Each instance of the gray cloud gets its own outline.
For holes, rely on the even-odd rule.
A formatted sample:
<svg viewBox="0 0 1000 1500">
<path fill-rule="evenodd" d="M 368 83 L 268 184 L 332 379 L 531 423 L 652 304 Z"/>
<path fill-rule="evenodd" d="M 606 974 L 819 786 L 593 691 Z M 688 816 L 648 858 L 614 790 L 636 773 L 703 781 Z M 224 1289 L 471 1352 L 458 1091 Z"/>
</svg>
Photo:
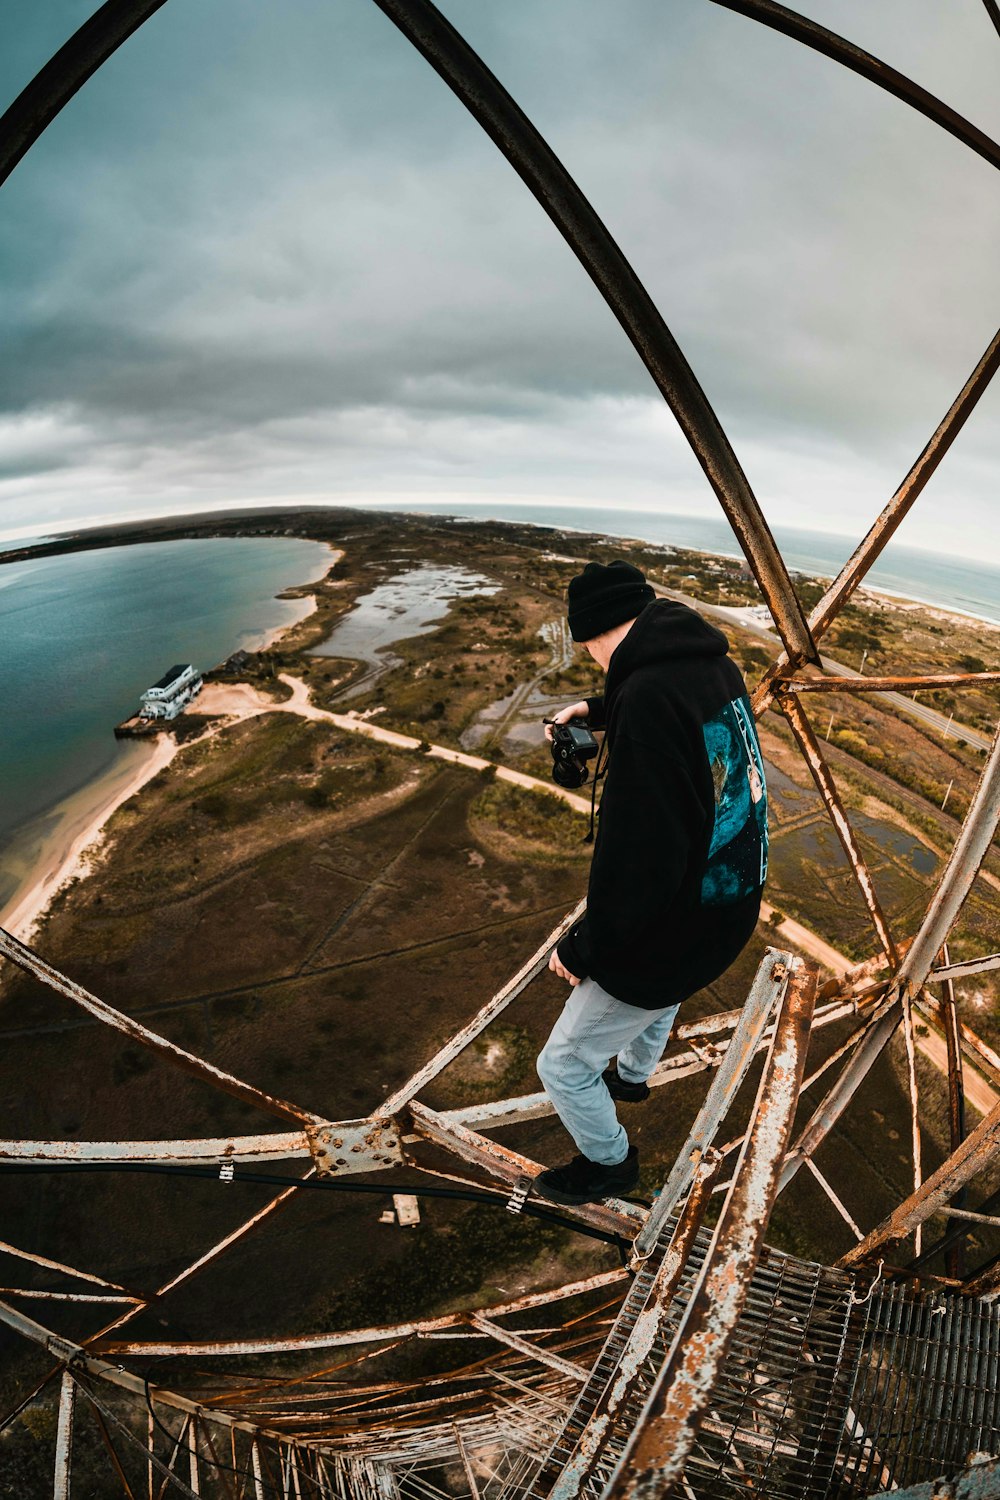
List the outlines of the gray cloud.
<svg viewBox="0 0 1000 1500">
<path fill-rule="evenodd" d="M 0 249 L 6 297 L 0 332 L 0 525 L 15 526 L 50 506 L 53 517 L 284 495 L 522 494 L 707 509 L 714 502 L 632 349 L 545 217 L 489 142 L 375 7 L 322 0 L 171 0 L 67 108 L 7 183 Z M 614 7 L 576 0 L 514 0 L 500 8 L 454 0 L 446 8 L 550 139 L 626 250 L 695 367 L 773 519 L 859 530 L 903 475 L 1000 322 L 995 264 L 1000 198 L 995 171 L 899 103 L 793 44 L 702 0 L 630 0 Z M 979 0 L 812 0 L 808 13 L 870 47 L 1000 135 L 999 50 Z M 993 494 L 987 454 L 996 443 L 1000 406 L 990 394 L 933 489 L 950 503 L 942 545 L 968 545 Z M 9 0 L 1 19 L 0 90 L 11 96 L 91 7 L 73 0 Z M 938 534 L 930 516 L 908 534 L 930 545 Z"/>
</svg>

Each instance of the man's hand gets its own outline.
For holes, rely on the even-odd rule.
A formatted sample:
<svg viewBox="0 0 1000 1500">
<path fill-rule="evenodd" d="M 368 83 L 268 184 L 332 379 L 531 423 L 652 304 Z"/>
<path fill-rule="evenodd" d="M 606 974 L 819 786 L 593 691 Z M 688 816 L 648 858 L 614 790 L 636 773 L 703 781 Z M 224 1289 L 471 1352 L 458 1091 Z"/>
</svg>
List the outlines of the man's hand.
<svg viewBox="0 0 1000 1500">
<path fill-rule="evenodd" d="M 557 950 L 555 948 L 549 958 L 548 967 L 551 971 L 574 987 L 580 984 L 581 980 L 570 972 L 562 963 L 559 958 Z"/>
<path fill-rule="evenodd" d="M 587 720 L 589 713 L 589 707 L 584 699 L 568 707 L 563 709 L 553 716 L 553 722 L 558 723 L 564 723 L 571 719 L 576 718 Z M 545 738 L 551 743 L 552 737 L 552 725 L 547 723 L 544 727 Z"/>
</svg>

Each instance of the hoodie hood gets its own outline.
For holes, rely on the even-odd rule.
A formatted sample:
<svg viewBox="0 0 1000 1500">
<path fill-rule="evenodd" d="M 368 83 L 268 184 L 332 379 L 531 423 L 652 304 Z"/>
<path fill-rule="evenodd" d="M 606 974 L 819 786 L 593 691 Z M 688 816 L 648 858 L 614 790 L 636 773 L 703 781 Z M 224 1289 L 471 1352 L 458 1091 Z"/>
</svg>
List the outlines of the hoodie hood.
<svg viewBox="0 0 1000 1500">
<path fill-rule="evenodd" d="M 724 634 L 704 620 L 696 611 L 676 601 L 657 599 L 645 607 L 611 657 L 607 675 L 606 698 L 611 698 L 628 675 L 638 668 L 657 662 L 728 655 L 729 644 Z"/>
</svg>

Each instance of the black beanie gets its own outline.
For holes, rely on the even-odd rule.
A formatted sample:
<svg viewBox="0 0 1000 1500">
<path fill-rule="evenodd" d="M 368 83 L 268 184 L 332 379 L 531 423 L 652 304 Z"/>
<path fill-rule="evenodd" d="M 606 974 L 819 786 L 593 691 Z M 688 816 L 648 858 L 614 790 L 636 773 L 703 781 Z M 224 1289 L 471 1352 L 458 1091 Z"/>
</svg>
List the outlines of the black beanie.
<svg viewBox="0 0 1000 1500">
<path fill-rule="evenodd" d="M 616 560 L 605 566 L 596 562 L 589 562 L 582 573 L 571 580 L 568 589 L 568 623 L 573 641 L 586 642 L 636 617 L 656 596 L 641 571 L 625 561 Z"/>
</svg>

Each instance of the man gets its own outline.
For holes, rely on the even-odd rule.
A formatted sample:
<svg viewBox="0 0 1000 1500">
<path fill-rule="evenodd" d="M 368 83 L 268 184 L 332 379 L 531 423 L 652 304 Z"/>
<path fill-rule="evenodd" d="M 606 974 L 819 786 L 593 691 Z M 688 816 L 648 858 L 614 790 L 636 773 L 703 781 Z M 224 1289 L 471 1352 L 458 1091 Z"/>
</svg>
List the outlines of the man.
<svg viewBox="0 0 1000 1500">
<path fill-rule="evenodd" d="M 657 599 L 640 571 L 626 562 L 589 563 L 568 587 L 570 633 L 606 672 L 605 695 L 574 704 L 555 716 L 558 723 L 577 716 L 604 733 L 608 766 L 589 882 L 587 912 L 554 949 L 548 966 L 573 988 L 536 1065 L 545 1089 L 581 1154 L 535 1179 L 536 1193 L 555 1202 L 582 1203 L 631 1192 L 638 1182 L 638 1157 L 617 1117 L 614 1100 L 638 1102 L 648 1097 L 647 1079 L 664 1051 L 680 1003 L 716 978 L 735 960 L 755 928 L 767 861 L 767 810 L 763 763 L 742 675 L 729 658 L 727 638 L 683 604 Z"/>
</svg>

